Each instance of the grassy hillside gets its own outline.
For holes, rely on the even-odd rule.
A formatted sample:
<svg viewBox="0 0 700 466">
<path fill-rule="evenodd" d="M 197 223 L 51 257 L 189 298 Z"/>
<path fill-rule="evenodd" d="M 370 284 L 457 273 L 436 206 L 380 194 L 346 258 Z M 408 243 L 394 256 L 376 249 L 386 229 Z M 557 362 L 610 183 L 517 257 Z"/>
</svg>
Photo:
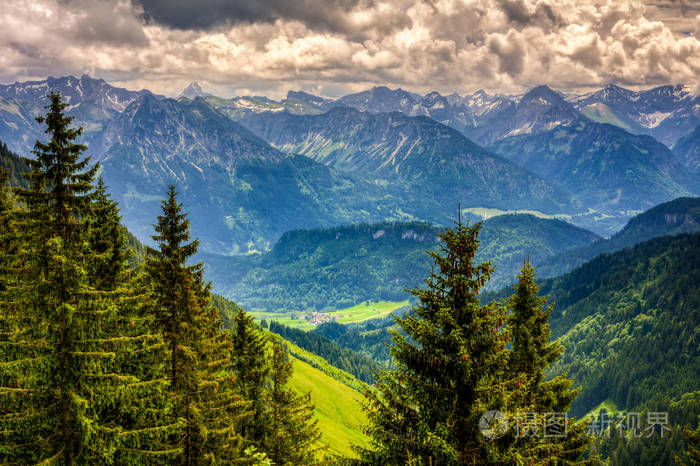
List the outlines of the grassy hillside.
<svg viewBox="0 0 700 466">
<path fill-rule="evenodd" d="M 320 443 L 326 450 L 326 454 L 340 454 L 353 457 L 352 445 L 363 445 L 367 440 L 362 431 L 362 426 L 366 424 L 366 418 L 361 408 L 360 402 L 362 398 L 363 384 L 351 375 L 331 365 L 321 357 L 299 347 L 288 340 L 284 340 L 289 352 L 293 359 L 294 371 L 289 385 L 301 394 L 310 393 L 321 434 Z"/>
<path fill-rule="evenodd" d="M 353 456 L 351 444 L 364 445 L 367 439 L 360 429 L 366 422 L 366 418 L 360 407 L 360 400 L 364 398 L 362 394 L 298 358 L 293 358 L 294 372 L 289 385 L 302 394 L 310 391 L 321 433 L 321 442 L 328 447 L 327 452 L 331 454 L 341 454 L 347 456 Z"/>
</svg>

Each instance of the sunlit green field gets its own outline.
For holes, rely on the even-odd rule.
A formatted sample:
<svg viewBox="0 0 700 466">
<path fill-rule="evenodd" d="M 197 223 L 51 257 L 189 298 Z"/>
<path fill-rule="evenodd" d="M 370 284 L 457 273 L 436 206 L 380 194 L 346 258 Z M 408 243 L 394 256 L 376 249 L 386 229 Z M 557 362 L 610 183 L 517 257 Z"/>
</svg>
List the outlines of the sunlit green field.
<svg viewBox="0 0 700 466">
<path fill-rule="evenodd" d="M 327 313 L 330 316 L 337 317 L 338 323 L 352 323 L 385 316 L 397 309 L 401 307 L 409 305 L 409 300 L 395 302 L 391 301 L 377 301 L 379 302 L 368 301 L 343 309 Z M 304 330 L 313 330 L 317 325 L 308 322 L 303 316 L 308 313 L 297 312 L 289 313 L 280 312 L 276 313 L 268 312 L 250 312 L 257 321 L 265 320 L 270 321 L 276 321 L 287 326 Z"/>
<path fill-rule="evenodd" d="M 374 318 L 382 317 L 401 307 L 409 305 L 409 301 L 405 300 L 398 302 L 383 301 L 377 302 L 373 302 L 369 301 L 344 309 L 329 313 L 332 316 L 338 316 L 338 323 L 348 323 L 357 322 Z"/>
</svg>

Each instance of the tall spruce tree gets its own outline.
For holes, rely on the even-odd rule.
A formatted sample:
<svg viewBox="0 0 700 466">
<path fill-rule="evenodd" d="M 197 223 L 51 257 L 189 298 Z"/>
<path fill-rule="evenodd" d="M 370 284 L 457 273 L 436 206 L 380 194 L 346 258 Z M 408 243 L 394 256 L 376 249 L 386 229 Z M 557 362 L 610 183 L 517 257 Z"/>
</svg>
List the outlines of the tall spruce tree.
<svg viewBox="0 0 700 466">
<path fill-rule="evenodd" d="M 89 270 L 90 276 L 96 288 L 104 290 L 114 290 L 122 283 L 131 281 L 132 264 L 134 253 L 127 245 L 127 230 L 122 224 L 117 203 L 110 198 L 104 180 L 100 176 L 95 190 L 90 223 L 89 243 L 93 254 Z"/>
<path fill-rule="evenodd" d="M 10 273 L 11 285 L 4 291 L 0 304 L 10 332 L 0 342 L 0 463 L 43 464 L 112 464 L 117 453 L 123 455 L 122 464 L 140 464 L 157 457 L 168 458 L 169 451 L 160 449 L 159 439 L 177 426 L 164 424 L 157 414 L 165 410 L 155 396 L 162 391 L 165 381 L 138 379 L 120 363 L 121 356 L 133 350 L 148 351 L 148 346 L 158 342 L 153 335 L 122 335 L 123 319 L 110 291 L 94 288 L 89 275 L 89 265 L 95 256 L 88 246 L 93 201 L 92 184 L 97 167 L 90 167 L 90 157 L 80 158 L 86 147 L 75 142 L 82 130 L 69 127 L 72 119 L 64 114 L 65 106 L 59 94 L 51 94 L 47 116 L 36 120 L 47 125 L 48 143 L 36 142 L 33 159 L 23 159 L 31 171 L 24 175 L 30 186 L 15 192 L 24 210 L 19 212 L 17 228 L 24 238 Z M 148 417 L 129 418 L 134 411 L 124 408 L 143 404 L 142 396 L 153 410 Z"/>
<path fill-rule="evenodd" d="M 15 209 L 15 205 L 9 184 L 9 171 L 0 167 L 0 291 L 6 290 L 6 281 L 10 276 L 10 267 L 12 258 L 16 255 L 17 239 L 17 232 L 13 220 Z M 0 314 L 0 321 L 2 318 L 2 314 Z"/>
<path fill-rule="evenodd" d="M 310 394 L 299 395 L 287 386 L 293 371 L 293 367 L 286 347 L 276 337 L 272 342 L 271 368 L 269 378 L 269 387 L 267 393 L 268 427 L 263 443 L 263 449 L 275 465 L 303 465 L 314 464 L 317 451 L 315 445 L 320 436 L 314 414 L 314 407 L 311 403 Z"/>
<path fill-rule="evenodd" d="M 535 281 L 535 271 L 529 262 L 525 261 L 519 275 L 514 294 L 509 301 L 510 314 L 508 320 L 512 335 L 512 350 L 509 363 L 511 376 L 516 376 L 521 383 L 519 409 L 514 430 L 517 454 L 525 464 L 530 461 L 539 464 L 543 462 L 550 464 L 588 464 L 596 460 L 577 462 L 588 445 L 590 439 L 584 435 L 586 425 L 564 416 L 580 389 L 571 389 L 573 382 L 564 374 L 545 381 L 545 372 L 562 354 L 563 348 L 558 341 L 550 341 L 549 318 L 554 307 L 547 304 L 547 298 L 538 296 L 539 289 Z M 548 416 L 557 416 L 564 421 L 564 435 L 547 432 Z"/>
<path fill-rule="evenodd" d="M 13 261 L 17 254 L 17 248 L 19 245 L 19 239 L 13 219 L 15 214 L 15 203 L 8 183 L 9 179 L 9 170 L 0 167 L 0 300 L 4 296 L 7 289 L 11 284 L 12 276 Z M 0 348 L 5 348 L 9 338 L 12 334 L 12 326 L 4 311 L 0 308 Z M 6 414 L 10 414 L 10 411 L 3 411 L 4 407 L 0 404 L 0 417 Z"/>
<path fill-rule="evenodd" d="M 504 328 L 506 308 L 496 303 L 482 305 L 478 298 L 479 290 L 491 276 L 491 263 L 475 264 L 473 260 L 478 248 L 478 235 L 481 225 L 467 226 L 458 221 L 454 228 L 447 228 L 440 236 L 442 242 L 439 252 L 429 252 L 434 261 L 434 268 L 424 287 L 411 291 L 420 300 L 410 313 L 394 319 L 406 336 L 394 332 L 391 354 L 397 369 L 381 373 L 375 391 L 367 391 L 366 411 L 370 422 L 367 432 L 371 439 L 371 449 L 357 449 L 363 462 L 373 464 L 508 464 L 513 458 L 507 446 L 484 436 L 479 429 L 480 418 L 488 410 L 499 410 L 505 413 L 512 412 L 515 395 L 509 380 L 504 382 L 508 353 L 506 346 L 508 335 Z"/>
<path fill-rule="evenodd" d="M 243 427 L 243 435 L 256 446 L 261 449 L 267 427 L 265 390 L 270 368 L 267 353 L 268 340 L 255 324 L 253 317 L 242 309 L 238 307 L 231 322 L 231 329 L 229 335 L 232 347 L 232 356 L 230 370 L 245 398 L 251 402 L 252 415 L 245 420 Z"/>
<path fill-rule="evenodd" d="M 189 222 L 176 199 L 175 187 L 170 186 L 166 200 L 162 202 L 163 213 L 158 218 L 153 238 L 159 246 L 158 250 L 149 247 L 146 267 L 153 290 L 153 311 L 157 325 L 161 330 L 168 345 L 166 356 L 172 396 L 174 400 L 174 415 L 185 420 L 184 427 L 173 440 L 182 451 L 178 464 L 189 465 L 230 463 L 241 457 L 242 441 L 238 428 L 247 404 L 241 397 L 235 385 L 235 378 L 228 371 L 231 364 L 229 342 L 224 333 L 220 331 L 221 323 L 217 310 L 210 305 L 210 286 L 203 281 L 201 264 L 188 265 L 188 260 L 197 252 L 198 240 L 189 240 Z"/>
</svg>

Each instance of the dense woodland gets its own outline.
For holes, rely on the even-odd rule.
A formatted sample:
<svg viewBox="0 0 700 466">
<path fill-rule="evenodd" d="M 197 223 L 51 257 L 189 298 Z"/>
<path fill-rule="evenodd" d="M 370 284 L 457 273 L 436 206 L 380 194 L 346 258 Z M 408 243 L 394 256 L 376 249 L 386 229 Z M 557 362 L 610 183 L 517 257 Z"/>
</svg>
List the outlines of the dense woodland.
<svg viewBox="0 0 700 466">
<path fill-rule="evenodd" d="M 267 338 L 244 311 L 224 305 L 227 329 L 202 275 L 202 265 L 189 263 L 199 244 L 189 239 L 189 223 L 172 187 L 154 226 L 156 248 L 137 249 L 146 261 L 138 266 L 129 243 L 134 243 L 120 223 L 119 210 L 96 175 L 98 166 L 82 155 L 86 148 L 74 142 L 82 130 L 72 128 L 59 95 L 52 95 L 47 115 L 38 122 L 46 124 L 49 141 L 35 145 L 34 158 L 27 158 L 26 187 L 9 190 L 6 170 L 0 195 L 2 256 L 0 286 L 0 464 L 301 464 L 315 462 L 318 434 L 310 400 L 286 388 L 292 366 L 283 342 Z"/>
<path fill-rule="evenodd" d="M 565 276 L 536 285 L 534 267 L 524 262 L 515 287 L 500 300 L 479 299 L 493 271 L 491 263 L 478 261 L 480 225 L 458 223 L 437 235 L 438 247 L 428 252 L 432 267 L 423 286 L 412 289 L 414 307 L 393 319 L 340 328 L 337 324 L 326 324 L 307 336 L 272 323 L 273 334 L 264 331 L 237 305 L 212 294 L 201 264 L 193 262 L 199 241 L 190 238 L 189 222 L 173 186 L 166 194 L 153 234 L 154 247 L 143 247 L 122 227 L 118 208 L 78 139 L 82 130 L 73 128 L 59 94 L 53 94 L 46 116 L 40 119 L 50 140 L 36 143 L 33 158 L 24 158 L 23 184 L 2 170 L 0 208 L 0 464 L 293 464 L 327 463 L 374 464 L 595 464 L 608 457 L 621 461 L 678 460 L 697 465 L 698 442 L 696 397 L 698 304 L 697 282 L 700 235 L 657 240 L 611 256 L 605 256 Z M 355 458 L 323 457 L 312 399 L 287 387 L 293 367 L 282 336 L 368 381 L 375 361 L 384 361 L 373 386 L 365 385 L 368 445 L 357 445 Z M 525 413 L 565 413 L 581 415 L 595 397 L 609 398 L 625 409 L 671 409 L 675 424 L 665 440 L 613 438 L 593 441 L 585 433 L 586 420 L 566 419 L 567 436 L 520 435 Z M 506 416 L 505 424 L 481 417 L 487 410 L 498 410 Z M 680 364 L 663 368 L 662 349 Z M 389 361 L 378 348 L 390 334 Z M 603 300 L 615 313 L 594 313 Z M 643 383 L 631 390 L 626 377 L 635 377 Z M 595 339 L 601 334 L 612 337 L 604 348 Z M 360 356 L 345 348 L 356 345 Z M 550 293 L 557 302 L 540 297 Z"/>
</svg>

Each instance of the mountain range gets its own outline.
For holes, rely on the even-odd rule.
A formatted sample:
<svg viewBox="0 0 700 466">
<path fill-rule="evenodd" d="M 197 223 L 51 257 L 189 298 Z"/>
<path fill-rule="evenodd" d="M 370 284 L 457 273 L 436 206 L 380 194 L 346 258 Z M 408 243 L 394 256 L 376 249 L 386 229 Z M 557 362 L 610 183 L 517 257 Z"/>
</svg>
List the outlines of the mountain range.
<svg viewBox="0 0 700 466">
<path fill-rule="evenodd" d="M 511 163 L 473 143 L 457 131 L 426 117 L 411 117 L 399 112 L 373 114 L 349 108 L 335 108 L 321 115 L 293 115 L 287 112 L 257 114 L 241 120 L 241 124 L 284 152 L 302 154 L 343 172 L 367 178 L 376 183 L 389 186 L 397 184 L 435 199 L 439 204 L 455 206 L 461 201 L 464 207 L 491 207 L 505 209 L 536 209 L 550 213 L 573 212 L 580 209 L 572 202 L 569 195 L 515 164 Z"/>
<path fill-rule="evenodd" d="M 138 92 L 114 87 L 100 79 L 68 77 L 0 85 L 0 139 L 13 151 L 24 156 L 44 134 L 33 118 L 44 112 L 47 92 L 61 92 L 75 123 L 85 128 L 83 138 L 123 210 L 125 222 L 141 240 L 147 240 L 159 201 L 169 183 L 179 187 L 205 251 L 228 254 L 268 250 L 286 230 L 388 220 L 418 220 L 447 224 L 460 204 L 473 212 L 485 209 L 497 212 L 529 211 L 563 218 L 603 235 L 613 234 L 634 213 L 674 197 L 698 194 L 698 185 L 689 174 L 697 162 L 690 129 L 674 148 L 674 153 L 648 136 L 637 136 L 617 127 L 596 123 L 582 111 L 602 96 L 565 96 L 541 85 L 520 96 L 489 95 L 481 90 L 467 96 L 416 93 L 379 87 L 333 100 L 291 90 L 281 103 L 265 97 L 220 98 L 206 93 L 194 82 L 179 99 L 169 99 L 144 90 Z M 686 124 L 670 124 L 694 110 L 695 100 L 681 88 L 661 88 L 643 93 L 623 93 L 625 101 L 638 102 L 625 111 L 649 112 L 655 106 L 666 113 L 675 108 L 659 127 L 682 133 Z"/>
<path fill-rule="evenodd" d="M 92 145 L 92 152 L 102 164 L 104 177 L 113 194 L 120 202 L 126 225 L 139 237 L 146 238 L 159 207 L 159 202 L 169 184 L 175 184 L 192 219 L 192 226 L 202 241 L 202 250 L 227 254 L 269 249 L 270 242 L 286 231 L 294 228 L 378 220 L 400 216 L 399 211 L 402 201 L 386 198 L 384 190 L 374 184 L 339 173 L 306 157 L 281 153 L 230 119 L 217 112 L 201 100 L 183 102 L 146 95 L 136 100 L 108 125 Z"/>
<path fill-rule="evenodd" d="M 613 85 L 608 85 L 603 89 L 586 95 L 573 97 L 572 102 L 579 111 L 595 121 L 613 124 L 635 134 L 649 135 L 670 146 L 697 127 L 700 123 L 700 97 L 692 95 L 687 89 L 680 85 L 673 86 L 668 85 L 637 92 Z"/>
<path fill-rule="evenodd" d="M 33 147 L 35 140 L 44 138 L 43 129 L 36 123 L 35 118 L 46 113 L 45 107 L 48 102 L 47 95 L 52 92 L 60 92 L 64 101 L 68 106 L 68 113 L 74 117 L 74 125 L 83 127 L 84 143 L 90 144 L 112 119 L 121 113 L 132 103 L 140 97 L 153 94 L 149 90 L 133 91 L 113 86 L 101 79 L 95 79 L 83 74 L 80 78 L 69 76 L 57 78 L 51 77 L 41 81 L 18 82 L 0 86 L 0 139 L 7 143 L 10 149 L 24 155 Z"/>
</svg>

